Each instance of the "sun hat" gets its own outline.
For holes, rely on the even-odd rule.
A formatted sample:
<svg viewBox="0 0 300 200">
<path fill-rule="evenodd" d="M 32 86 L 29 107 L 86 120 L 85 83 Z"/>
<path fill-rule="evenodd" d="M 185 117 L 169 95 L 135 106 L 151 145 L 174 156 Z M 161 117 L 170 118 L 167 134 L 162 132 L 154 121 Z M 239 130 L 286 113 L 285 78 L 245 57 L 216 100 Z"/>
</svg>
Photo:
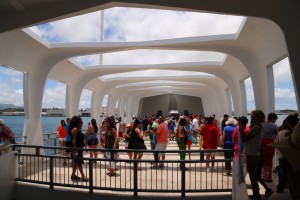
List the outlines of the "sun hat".
<svg viewBox="0 0 300 200">
<path fill-rule="evenodd" d="M 269 146 L 275 147 L 276 148 L 281 152 L 284 157 L 291 165 L 294 169 L 295 171 L 300 172 L 300 158 L 299 160 L 300 154 L 300 123 L 298 123 L 295 127 L 291 135 L 291 136 L 286 137 L 283 139 L 277 142 L 269 144 Z"/>
<path fill-rule="evenodd" d="M 232 125 L 236 126 L 237 124 L 237 120 L 233 118 L 229 118 L 225 123 L 227 125 Z"/>
</svg>

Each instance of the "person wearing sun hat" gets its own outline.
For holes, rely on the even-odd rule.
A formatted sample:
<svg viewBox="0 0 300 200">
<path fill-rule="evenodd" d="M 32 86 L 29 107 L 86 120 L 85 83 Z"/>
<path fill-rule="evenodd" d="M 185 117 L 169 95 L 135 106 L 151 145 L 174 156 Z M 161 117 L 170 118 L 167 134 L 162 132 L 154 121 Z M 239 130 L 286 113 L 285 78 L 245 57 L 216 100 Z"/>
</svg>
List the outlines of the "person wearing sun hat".
<svg viewBox="0 0 300 200">
<path fill-rule="evenodd" d="M 279 165 L 275 167 L 278 173 L 278 183 L 276 191 L 280 193 L 284 191 L 285 186 L 288 179 L 288 168 L 286 159 L 284 157 L 279 150 L 280 149 L 276 149 L 276 156 L 278 160 Z M 282 126 L 280 127 L 281 129 L 277 135 L 274 141 L 275 143 L 280 141 L 286 137 L 289 137 L 292 133 L 292 131 L 298 123 L 299 121 L 299 117 L 298 113 L 294 113 L 287 116 L 283 122 Z"/>
<path fill-rule="evenodd" d="M 279 141 L 268 145 L 272 146 L 278 149 L 286 160 L 287 161 L 288 175 L 290 182 L 290 186 L 292 199 L 299 199 L 300 197 L 300 181 L 299 183 L 300 177 L 300 127 L 300 123 L 298 122 L 294 127 L 290 127 L 290 123 L 288 123 L 288 126 L 293 130 L 291 135 L 286 137 Z"/>
</svg>

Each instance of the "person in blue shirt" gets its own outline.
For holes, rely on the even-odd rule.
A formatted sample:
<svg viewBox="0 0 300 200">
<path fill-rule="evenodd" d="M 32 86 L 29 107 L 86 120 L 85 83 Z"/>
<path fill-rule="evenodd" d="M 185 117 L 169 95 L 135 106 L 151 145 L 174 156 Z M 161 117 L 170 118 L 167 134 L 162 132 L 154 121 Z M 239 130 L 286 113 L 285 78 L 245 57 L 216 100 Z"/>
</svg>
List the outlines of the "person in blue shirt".
<svg viewBox="0 0 300 200">
<path fill-rule="evenodd" d="M 222 137 L 221 141 L 221 145 L 223 145 L 223 149 L 234 149 L 234 144 L 232 140 L 232 135 L 234 131 L 234 130 L 237 126 L 237 120 L 236 120 L 233 118 L 229 118 L 227 122 L 226 123 L 227 126 L 224 128 Z M 229 161 L 230 162 L 225 162 L 226 175 L 231 175 L 231 162 Z M 232 152 L 224 152 L 224 155 L 225 159 L 232 159 L 230 158 L 234 157 L 234 151 L 230 151 Z"/>
</svg>

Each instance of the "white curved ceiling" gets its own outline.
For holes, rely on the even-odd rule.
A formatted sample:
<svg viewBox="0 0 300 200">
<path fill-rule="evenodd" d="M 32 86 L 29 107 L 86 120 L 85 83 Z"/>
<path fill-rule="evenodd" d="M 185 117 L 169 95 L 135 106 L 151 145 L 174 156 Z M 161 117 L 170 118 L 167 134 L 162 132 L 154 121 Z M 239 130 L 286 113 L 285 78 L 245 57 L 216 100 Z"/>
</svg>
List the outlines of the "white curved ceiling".
<svg viewBox="0 0 300 200">
<path fill-rule="evenodd" d="M 142 41 L 141 47 L 145 43 L 149 45 L 158 44 L 162 41 L 171 44 L 181 43 L 181 38 L 184 37 L 183 42 L 230 40 L 235 40 L 238 36 L 244 25 L 246 18 L 237 16 L 223 15 L 196 12 L 163 10 L 132 8 L 118 8 L 105 9 L 104 14 L 104 42 L 115 42 Z M 195 87 L 199 84 L 192 81 L 195 79 L 211 79 L 217 76 L 194 68 L 204 66 L 222 66 L 226 60 L 227 55 L 223 53 L 210 51 L 192 51 L 160 49 L 141 49 L 103 53 L 100 61 L 100 54 L 83 55 L 71 58 L 70 61 L 82 69 L 86 70 L 91 69 L 123 69 L 133 68 L 131 72 L 113 73 L 112 74 L 106 73 L 98 78 L 104 82 L 116 80 L 134 80 L 139 81 L 145 78 L 159 78 L 166 82 L 168 80 L 176 80 L 176 78 L 184 78 L 188 84 Z M 85 47 L 98 46 L 96 42 L 100 41 L 101 13 L 99 12 L 90 13 L 44 24 L 29 28 L 29 29 L 42 37 L 39 38 L 28 30 L 24 30 L 28 33 L 35 39 L 51 49 Z M 135 90 L 144 90 L 146 94 L 150 91 L 178 92 L 182 92 L 192 88 L 170 86 L 165 84 L 161 90 L 158 86 L 154 87 L 140 88 Z M 74 30 L 84 32 L 84 34 L 74 34 Z M 129 46 L 135 44 L 129 43 Z"/>
</svg>

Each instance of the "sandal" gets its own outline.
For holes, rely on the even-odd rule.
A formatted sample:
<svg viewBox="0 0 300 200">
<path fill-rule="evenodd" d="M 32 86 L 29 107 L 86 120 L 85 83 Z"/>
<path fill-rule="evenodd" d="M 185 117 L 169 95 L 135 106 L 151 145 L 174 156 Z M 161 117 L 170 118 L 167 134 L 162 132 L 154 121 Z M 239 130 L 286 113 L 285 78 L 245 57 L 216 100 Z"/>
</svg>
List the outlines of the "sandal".
<svg viewBox="0 0 300 200">
<path fill-rule="evenodd" d="M 81 181 L 86 182 L 88 182 L 89 179 L 87 177 L 83 177 L 82 176 Z"/>
<path fill-rule="evenodd" d="M 110 172 L 106 174 L 109 176 L 115 176 L 116 174 L 117 173 L 112 173 Z"/>
<path fill-rule="evenodd" d="M 80 180 L 81 178 L 75 175 L 76 176 L 71 176 L 71 180 Z"/>
</svg>

